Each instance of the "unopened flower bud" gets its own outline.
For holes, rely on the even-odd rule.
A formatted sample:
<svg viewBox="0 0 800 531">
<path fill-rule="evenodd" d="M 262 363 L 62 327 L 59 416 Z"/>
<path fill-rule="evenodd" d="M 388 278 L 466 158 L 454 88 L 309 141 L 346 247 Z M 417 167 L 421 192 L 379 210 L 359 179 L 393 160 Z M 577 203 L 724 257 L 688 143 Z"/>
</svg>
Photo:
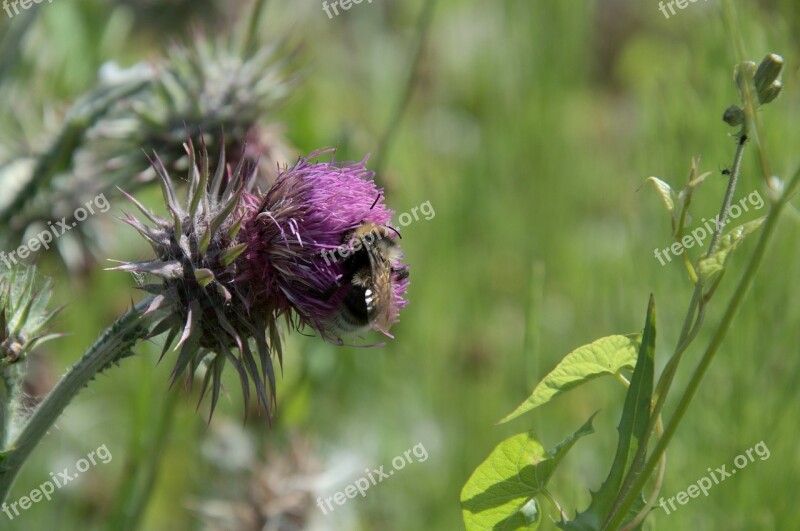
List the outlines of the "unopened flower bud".
<svg viewBox="0 0 800 531">
<path fill-rule="evenodd" d="M 752 61 L 746 61 L 736 66 L 734 73 L 734 77 L 740 97 L 743 102 L 745 101 L 745 84 L 750 83 L 754 78 L 756 68 L 756 64 Z"/>
<path fill-rule="evenodd" d="M 762 104 L 767 104 L 771 102 L 776 99 L 782 90 L 782 84 L 780 80 L 774 80 L 771 85 L 764 90 L 758 92 L 759 102 Z"/>
<path fill-rule="evenodd" d="M 730 105 L 725 111 L 723 115 L 723 120 L 729 125 L 734 127 L 742 125 L 744 122 L 744 111 L 739 107 L 735 105 Z"/>
<path fill-rule="evenodd" d="M 778 80 L 784 65 L 784 59 L 779 55 L 771 53 L 762 60 L 757 69 L 754 76 L 755 87 L 760 96 L 762 92 L 770 88 L 773 83 Z"/>
<path fill-rule="evenodd" d="M 8 375 L 4 372 L 11 366 L 25 359 L 30 351 L 43 342 L 59 337 L 59 334 L 48 334 L 49 324 L 58 311 L 48 311 L 47 306 L 52 290 L 52 284 L 48 279 L 37 288 L 37 278 L 36 267 L 24 268 L 0 269 L 0 375 L 7 379 Z"/>
</svg>

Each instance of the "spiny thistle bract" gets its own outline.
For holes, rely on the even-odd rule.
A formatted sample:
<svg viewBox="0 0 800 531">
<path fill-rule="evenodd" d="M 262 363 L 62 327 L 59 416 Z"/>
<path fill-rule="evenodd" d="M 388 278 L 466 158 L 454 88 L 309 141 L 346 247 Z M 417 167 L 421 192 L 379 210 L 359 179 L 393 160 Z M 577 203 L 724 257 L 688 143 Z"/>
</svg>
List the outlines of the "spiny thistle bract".
<svg viewBox="0 0 800 531">
<path fill-rule="evenodd" d="M 184 170 L 188 165 L 182 145 L 188 134 L 195 139 L 204 134 L 211 153 L 217 155 L 223 142 L 231 162 L 243 159 L 260 165 L 259 175 L 264 186 L 275 179 L 277 161 L 294 157 L 294 150 L 283 137 L 280 125 L 275 122 L 274 112 L 296 85 L 297 75 L 290 65 L 293 55 L 281 41 L 243 53 L 233 37 L 206 38 L 199 35 L 189 46 L 174 46 L 165 58 L 123 69 L 112 63 L 106 63 L 100 71 L 98 84 L 71 105 L 60 128 L 46 132 L 47 141 L 9 142 L 20 134 L 18 129 L 0 131 L 3 147 L 16 144 L 15 150 L 0 149 L 0 182 L 7 183 L 8 197 L 0 198 L 0 223 L 7 223 L 10 230 L 0 236 L 0 241 L 18 242 L 26 232 L 40 230 L 49 221 L 65 218 L 72 223 L 75 210 L 100 193 L 108 192 L 119 186 L 132 191 L 157 177 L 151 170 L 142 171 L 142 150 L 158 152 L 169 171 Z M 58 241 L 58 249 L 66 264 L 75 271 L 84 268 L 88 257 L 102 255 L 103 232 L 93 230 L 93 223 L 81 223 Z M 28 145 L 45 146 L 31 159 Z M 226 134 L 209 135 L 220 130 Z"/>
<path fill-rule="evenodd" d="M 21 388 L 25 373 L 25 361 L 29 353 L 40 344 L 62 335 L 48 333 L 49 324 L 60 309 L 53 311 L 47 310 L 51 292 L 51 285 L 48 279 L 38 290 L 36 286 L 36 269 L 32 267 L 8 269 L 0 265 L 0 444 L 4 447 L 13 437 L 18 428 L 18 422 L 22 417 L 21 411 L 22 397 Z"/>
<path fill-rule="evenodd" d="M 200 400 L 211 387 L 211 414 L 219 398 L 223 367 L 228 360 L 239 373 L 247 408 L 252 378 L 258 399 L 269 415 L 275 403 L 275 373 L 272 361 L 273 354 L 283 363 L 278 319 L 283 316 L 290 329 L 310 325 L 324 338 L 342 344 L 342 337 L 331 333 L 330 323 L 348 287 L 347 261 L 326 261 L 321 252 L 339 247 L 354 229 L 365 222 L 387 224 L 392 214 L 377 198 L 381 196 L 363 162 L 350 164 L 314 163 L 302 158 L 292 167 L 284 170 L 265 194 L 255 187 L 256 170 L 246 171 L 242 160 L 232 172 L 221 162 L 212 178 L 206 147 L 197 161 L 191 141 L 186 148 L 190 161 L 186 207 L 180 205 L 168 170 L 157 156 L 153 163 L 171 217 L 158 217 L 126 193 L 152 225 L 147 226 L 131 215 L 124 219 L 149 242 L 155 254 L 154 260 L 126 263 L 112 269 L 160 276 L 162 283 L 142 286 L 156 297 L 146 313 L 166 309 L 166 316 L 153 328 L 150 338 L 168 331 L 162 358 L 175 338 L 181 335 L 174 350 L 180 350 L 172 375 L 173 384 L 183 373 L 190 377 L 203 364 L 206 371 Z M 408 281 L 403 274 L 392 277 L 390 315 L 396 321 Z M 392 271 L 405 269 L 394 263 Z M 218 160 L 225 161 L 224 150 Z"/>
<path fill-rule="evenodd" d="M 36 289 L 36 268 L 5 269 L 0 267 L 0 373 L 24 360 L 29 352 L 42 343 L 60 336 L 60 334 L 47 334 L 48 325 L 59 310 L 49 311 L 47 307 L 51 293 L 51 284 L 48 279 L 40 289 Z"/>
<path fill-rule="evenodd" d="M 111 171 L 125 179 L 140 173 L 137 168 L 141 163 L 141 148 L 158 153 L 170 171 L 186 167 L 182 145 L 188 134 L 196 139 L 202 134 L 212 156 L 218 154 L 220 143 L 224 141 L 229 160 L 237 161 L 244 156 L 250 162 L 260 161 L 262 179 L 275 179 L 275 162 L 292 151 L 270 123 L 274 123 L 274 111 L 289 96 L 298 76 L 289 67 L 292 54 L 285 51 L 283 42 L 276 42 L 243 54 L 234 37 L 208 38 L 198 35 L 190 46 L 173 46 L 162 61 L 123 69 L 107 64 L 103 70 L 105 82 L 115 84 L 142 79 L 148 81 L 145 89 L 115 103 L 87 135 L 91 143 L 86 160 L 80 160 L 80 169 L 102 168 L 103 172 Z M 211 134 L 223 130 L 226 136 Z"/>
</svg>

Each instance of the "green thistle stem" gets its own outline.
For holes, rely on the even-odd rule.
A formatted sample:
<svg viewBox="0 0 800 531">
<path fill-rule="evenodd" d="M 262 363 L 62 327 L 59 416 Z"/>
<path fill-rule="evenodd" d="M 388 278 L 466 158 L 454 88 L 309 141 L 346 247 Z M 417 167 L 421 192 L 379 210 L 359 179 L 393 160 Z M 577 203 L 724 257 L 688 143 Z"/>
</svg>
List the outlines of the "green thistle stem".
<svg viewBox="0 0 800 531">
<path fill-rule="evenodd" d="M 17 365 L 6 368 L 0 375 L 0 448 L 4 448 L 7 446 L 13 430 L 19 407 L 19 394 L 20 378 L 19 369 Z"/>
<path fill-rule="evenodd" d="M 4 373 L 0 375 L 0 449 L 6 445 L 11 419 L 13 416 L 12 410 L 13 390 L 13 383 L 8 374 Z"/>
<path fill-rule="evenodd" d="M 143 314 L 152 302 L 152 298 L 147 298 L 118 318 L 72 368 L 63 377 L 35 411 L 13 442 L 8 445 L 0 455 L 0 501 L 5 500 L 18 473 L 36 446 L 56 421 L 72 399 L 96 376 L 111 365 L 130 355 L 130 349 L 137 343 L 146 337 L 157 316 L 157 312 L 147 315 Z"/>
</svg>

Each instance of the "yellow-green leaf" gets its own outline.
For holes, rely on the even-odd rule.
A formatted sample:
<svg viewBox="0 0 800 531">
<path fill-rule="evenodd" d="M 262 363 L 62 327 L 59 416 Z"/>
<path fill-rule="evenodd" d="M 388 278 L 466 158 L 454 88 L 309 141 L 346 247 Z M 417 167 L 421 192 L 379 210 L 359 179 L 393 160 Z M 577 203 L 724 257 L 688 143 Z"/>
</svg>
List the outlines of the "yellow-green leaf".
<svg viewBox="0 0 800 531">
<path fill-rule="evenodd" d="M 544 377 L 536 387 L 530 397 L 500 422 L 507 422 L 548 402 L 559 395 L 599 376 L 619 374 L 623 369 L 634 369 L 641 338 L 641 335 L 614 335 L 599 339 L 587 345 L 582 346 L 568 354 L 562 360 L 551 372 Z"/>
<path fill-rule="evenodd" d="M 697 269 L 702 282 L 707 283 L 724 270 L 727 261 L 731 252 L 737 248 L 747 236 L 759 228 L 765 222 L 765 216 L 736 227 L 721 237 L 717 251 L 710 256 L 699 260 Z"/>
</svg>

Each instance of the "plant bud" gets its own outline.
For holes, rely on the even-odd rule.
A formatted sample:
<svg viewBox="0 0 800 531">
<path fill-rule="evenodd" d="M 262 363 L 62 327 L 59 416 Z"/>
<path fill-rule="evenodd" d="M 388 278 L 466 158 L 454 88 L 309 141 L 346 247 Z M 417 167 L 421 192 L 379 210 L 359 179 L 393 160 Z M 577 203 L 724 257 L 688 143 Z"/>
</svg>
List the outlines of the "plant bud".
<svg viewBox="0 0 800 531">
<path fill-rule="evenodd" d="M 730 105 L 725 111 L 723 115 L 723 120 L 729 125 L 733 127 L 737 126 L 741 126 L 744 122 L 744 111 L 739 107 L 735 105 Z"/>
<path fill-rule="evenodd" d="M 758 93 L 759 100 L 761 104 L 767 104 L 771 102 L 776 99 L 782 90 L 782 84 L 780 80 L 774 80 L 771 85 L 764 90 Z"/>
<path fill-rule="evenodd" d="M 768 90 L 771 86 L 779 77 L 784 65 L 784 59 L 779 55 L 773 53 L 767 55 L 758 66 L 754 76 L 755 87 L 760 96 L 763 91 Z"/>
<path fill-rule="evenodd" d="M 746 61 L 736 66 L 734 73 L 734 77 L 740 97 L 741 101 L 745 102 L 745 84 L 751 82 L 754 77 L 756 69 L 756 64 L 752 61 Z"/>
</svg>

